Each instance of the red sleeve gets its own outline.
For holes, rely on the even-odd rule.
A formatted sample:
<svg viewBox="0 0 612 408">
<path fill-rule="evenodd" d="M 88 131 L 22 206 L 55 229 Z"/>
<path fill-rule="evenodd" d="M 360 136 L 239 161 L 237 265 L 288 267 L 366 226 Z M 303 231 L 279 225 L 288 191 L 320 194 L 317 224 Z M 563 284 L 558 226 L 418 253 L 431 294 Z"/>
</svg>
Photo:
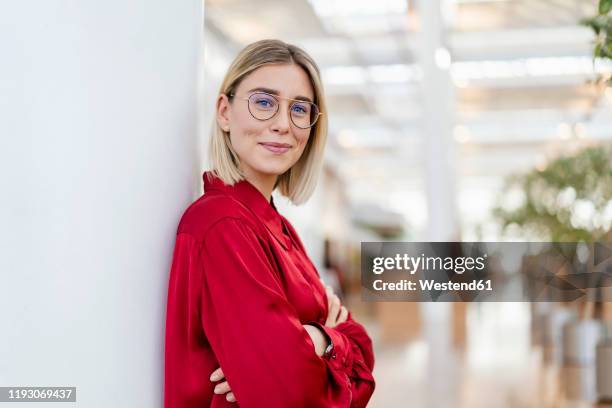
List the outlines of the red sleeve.
<svg viewBox="0 0 612 408">
<path fill-rule="evenodd" d="M 358 343 L 348 342 L 348 336 L 336 330 L 338 337 L 346 342 L 345 352 L 347 357 L 344 365 L 336 359 L 326 360 L 316 355 L 312 341 L 299 320 L 296 312 L 285 296 L 281 276 L 276 270 L 266 246 L 252 229 L 239 220 L 225 219 L 220 221 L 211 228 L 204 239 L 201 256 L 202 272 L 201 322 L 212 348 L 241 407 L 350 407 L 352 399 L 361 397 L 352 391 L 351 377 L 354 369 L 346 364 Z"/>
<path fill-rule="evenodd" d="M 374 357 L 372 341 L 363 327 L 353 319 L 350 312 L 347 321 L 332 328 L 327 327 L 316 322 L 308 322 L 325 332 L 330 341 L 334 344 L 334 351 L 329 362 L 339 370 L 344 368 L 348 373 L 351 384 L 352 399 L 350 407 L 354 408 L 365 407 L 374 391 L 375 383 L 372 373 L 374 365 Z M 283 221 L 287 224 L 294 239 L 298 244 L 302 252 L 307 256 L 305 248 L 293 226 L 284 216 Z"/>
<path fill-rule="evenodd" d="M 347 321 L 331 328 L 315 323 L 308 323 L 315 325 L 325 332 L 334 345 L 331 359 L 332 363 L 347 369 L 351 385 L 352 399 L 350 407 L 355 408 L 366 407 L 368 401 L 373 393 L 375 387 L 375 383 L 372 373 L 374 365 L 374 356 L 372 343 L 370 338 L 364 328 L 360 324 L 353 320 L 350 312 Z"/>
<path fill-rule="evenodd" d="M 214 385 L 209 380 L 210 374 L 217 368 L 217 364 L 211 357 L 210 349 L 206 345 L 206 341 L 199 317 L 199 313 L 201 290 L 201 272 L 198 267 L 199 243 L 190 234 L 180 233 L 176 236 L 172 265 L 169 279 L 166 321 L 165 351 L 164 408 L 191 408 L 207 406 L 212 397 L 212 389 Z"/>
</svg>

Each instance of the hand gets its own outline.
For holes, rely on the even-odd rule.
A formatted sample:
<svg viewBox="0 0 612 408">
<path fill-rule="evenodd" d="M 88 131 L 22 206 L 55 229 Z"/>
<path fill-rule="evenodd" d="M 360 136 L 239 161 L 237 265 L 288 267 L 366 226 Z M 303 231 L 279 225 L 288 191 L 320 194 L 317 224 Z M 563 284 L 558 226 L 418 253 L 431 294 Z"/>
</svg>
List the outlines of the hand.
<svg viewBox="0 0 612 408">
<path fill-rule="evenodd" d="M 214 394 L 226 394 L 226 400 L 229 402 L 236 402 L 235 396 L 231 390 L 229 383 L 226 381 L 216 385 L 214 389 Z M 224 379 L 224 374 L 220 367 L 212 373 L 210 377 L 210 382 L 216 382 Z"/>
<path fill-rule="evenodd" d="M 318 327 L 311 325 L 306 324 L 302 326 L 306 329 L 315 347 L 315 351 L 318 356 L 322 357 L 325 351 L 329 344 L 327 339 L 325 335 L 321 331 Z"/>
<path fill-rule="evenodd" d="M 332 328 L 341 323 L 345 322 L 348 317 L 348 311 L 341 303 L 337 295 L 335 295 L 331 287 L 326 285 L 326 291 L 328 302 L 328 315 L 325 324 L 325 326 Z"/>
</svg>

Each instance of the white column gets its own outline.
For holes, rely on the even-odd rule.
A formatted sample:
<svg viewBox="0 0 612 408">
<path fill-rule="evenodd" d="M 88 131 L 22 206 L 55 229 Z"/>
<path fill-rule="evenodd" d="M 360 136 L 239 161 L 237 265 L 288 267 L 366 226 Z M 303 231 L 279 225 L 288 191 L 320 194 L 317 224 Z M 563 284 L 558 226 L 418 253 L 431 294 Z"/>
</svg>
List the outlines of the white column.
<svg viewBox="0 0 612 408">
<path fill-rule="evenodd" d="M 0 333 L 0 386 L 76 386 L 78 407 L 162 407 L 164 323 L 168 273 L 178 218 L 200 184 L 197 101 L 199 55 L 201 50 L 203 13 L 201 1 L 97 1 L 38 0 L 25 2 L 4 2 L 0 8 Z"/>
<path fill-rule="evenodd" d="M 455 160 L 454 143 L 452 135 L 454 104 L 454 96 L 450 73 L 450 57 L 446 42 L 440 0 L 418 0 L 418 9 L 420 28 L 418 55 L 418 61 L 423 70 L 422 92 L 423 104 L 424 168 L 426 180 L 428 217 L 426 241 L 455 241 L 460 239 L 457 218 L 455 186 Z M 450 305 L 446 303 L 421 303 L 424 326 L 424 335 L 429 347 L 428 370 L 428 406 L 443 407 L 453 407 L 459 391 L 460 378 L 458 371 L 457 357 L 452 349 L 451 336 L 452 321 Z"/>
<path fill-rule="evenodd" d="M 439 0 L 420 0 L 418 4 L 420 31 L 417 54 L 419 63 L 423 70 L 422 92 L 424 148 L 424 171 L 426 178 L 428 209 L 428 224 L 426 237 L 427 241 L 448 241 L 459 240 L 455 186 L 456 162 L 453 136 L 454 92 L 450 74 L 450 55 L 447 47 Z"/>
</svg>

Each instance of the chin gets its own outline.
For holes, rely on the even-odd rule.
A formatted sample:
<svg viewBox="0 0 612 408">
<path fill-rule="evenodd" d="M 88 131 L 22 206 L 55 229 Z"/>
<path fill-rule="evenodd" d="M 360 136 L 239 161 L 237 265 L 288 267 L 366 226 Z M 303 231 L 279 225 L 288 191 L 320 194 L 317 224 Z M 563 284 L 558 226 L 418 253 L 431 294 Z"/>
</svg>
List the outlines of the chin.
<svg viewBox="0 0 612 408">
<path fill-rule="evenodd" d="M 270 175 L 279 176 L 286 172 L 290 167 L 274 167 L 272 168 L 268 166 L 263 167 L 255 170 L 263 174 Z"/>
<path fill-rule="evenodd" d="M 267 162 L 269 163 L 261 163 L 260 165 L 252 167 L 257 171 L 264 174 L 270 175 L 279 176 L 286 172 L 292 165 L 288 163 L 273 163 Z"/>
</svg>

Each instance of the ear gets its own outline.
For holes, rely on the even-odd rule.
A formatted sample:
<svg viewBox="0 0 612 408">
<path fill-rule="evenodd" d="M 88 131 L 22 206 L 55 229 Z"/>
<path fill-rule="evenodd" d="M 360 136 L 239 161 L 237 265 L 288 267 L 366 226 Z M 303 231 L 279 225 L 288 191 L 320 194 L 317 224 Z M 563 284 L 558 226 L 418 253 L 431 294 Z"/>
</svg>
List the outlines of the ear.
<svg viewBox="0 0 612 408">
<path fill-rule="evenodd" d="M 229 132 L 230 128 L 229 123 L 230 123 L 229 118 L 229 110 L 231 109 L 230 102 L 226 94 L 220 94 L 217 99 L 216 104 L 216 119 L 219 126 L 222 129 L 226 132 Z"/>
</svg>

